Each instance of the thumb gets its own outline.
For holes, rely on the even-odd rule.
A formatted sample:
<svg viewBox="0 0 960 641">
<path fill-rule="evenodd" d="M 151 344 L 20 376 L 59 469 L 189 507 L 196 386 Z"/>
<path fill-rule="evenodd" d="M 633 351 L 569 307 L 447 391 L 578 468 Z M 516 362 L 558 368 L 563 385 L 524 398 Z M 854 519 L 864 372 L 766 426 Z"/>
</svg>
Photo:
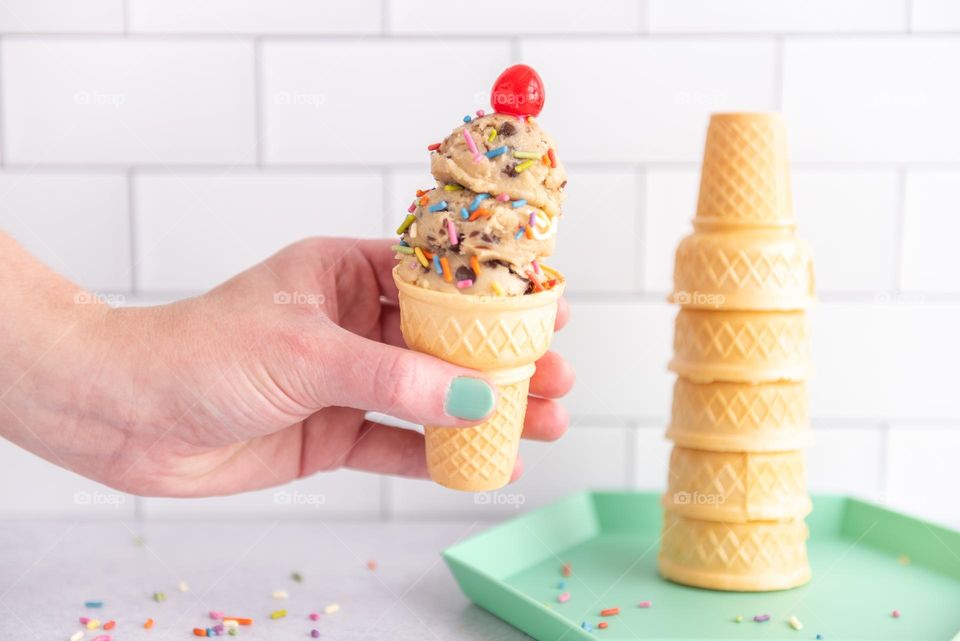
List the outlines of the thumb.
<svg viewBox="0 0 960 641">
<path fill-rule="evenodd" d="M 498 396 L 495 386 L 479 372 L 447 363 L 432 356 L 366 339 L 335 327 L 324 354 L 322 378 L 330 404 L 380 412 L 419 424 L 454 427 L 474 425 L 488 416 L 495 409 Z"/>
</svg>

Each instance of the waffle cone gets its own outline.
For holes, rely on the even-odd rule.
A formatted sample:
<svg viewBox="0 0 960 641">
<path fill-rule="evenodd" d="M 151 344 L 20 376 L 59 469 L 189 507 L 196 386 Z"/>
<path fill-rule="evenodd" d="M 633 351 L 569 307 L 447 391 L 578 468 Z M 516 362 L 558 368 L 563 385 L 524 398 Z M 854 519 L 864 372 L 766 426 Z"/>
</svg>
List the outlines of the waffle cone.
<svg viewBox="0 0 960 641">
<path fill-rule="evenodd" d="M 663 505 L 669 510 L 681 516 L 702 520 L 736 522 L 801 518 L 810 512 L 812 506 L 805 489 L 806 469 L 802 451 L 756 453 L 748 452 L 714 452 L 674 447 L 671 455 L 667 491 L 663 498 Z"/>
<path fill-rule="evenodd" d="M 703 521 L 682 517 L 668 510 L 665 514 L 664 527 L 659 558 L 659 568 L 662 575 L 669 580 L 679 583 L 709 589 L 739 591 L 764 591 L 788 589 L 802 585 L 810 580 L 810 572 L 805 543 L 808 536 L 808 529 L 802 519 L 778 521 L 756 521 L 745 523 L 732 523 Z"/>
<path fill-rule="evenodd" d="M 442 485 L 464 491 L 487 491 L 502 487 L 509 482 L 514 467 L 525 414 L 529 380 L 535 370 L 533 363 L 548 350 L 553 335 L 558 300 L 562 294 L 563 283 L 547 291 L 516 297 L 474 296 L 433 291 L 415 286 L 400 279 L 394 269 L 394 278 L 399 290 L 402 332 L 408 347 L 458 365 L 483 371 L 501 392 L 497 408 L 485 423 L 469 428 L 449 428 L 425 426 L 427 460 L 431 478 Z"/>
<path fill-rule="evenodd" d="M 712 115 L 708 128 L 703 160 L 695 226 L 699 228 L 738 227 L 789 227 L 795 224 L 793 209 L 785 124 L 778 113 L 727 113 Z"/>
<path fill-rule="evenodd" d="M 814 281 L 811 255 L 807 244 L 790 233 L 776 230 L 743 230 L 739 232 L 696 232 L 683 239 L 677 248 L 674 273 L 674 290 L 670 298 L 672 302 L 687 308 L 738 310 L 799 310 L 808 307 L 813 299 Z"/>
<path fill-rule="evenodd" d="M 666 436 L 680 447 L 718 451 L 758 452 L 795 450 L 808 446 L 811 440 L 809 425 L 806 385 L 801 382 L 778 382 L 759 384 L 720 382 L 698 384 L 679 377 L 674 386 L 671 419 Z"/>
<path fill-rule="evenodd" d="M 809 330 L 805 314 L 801 312 L 708 311 L 704 310 L 682 309 L 675 319 L 674 356 L 669 366 L 671 370 L 694 382 L 734 381 L 755 383 L 782 380 L 804 380 L 808 372 Z"/>
</svg>

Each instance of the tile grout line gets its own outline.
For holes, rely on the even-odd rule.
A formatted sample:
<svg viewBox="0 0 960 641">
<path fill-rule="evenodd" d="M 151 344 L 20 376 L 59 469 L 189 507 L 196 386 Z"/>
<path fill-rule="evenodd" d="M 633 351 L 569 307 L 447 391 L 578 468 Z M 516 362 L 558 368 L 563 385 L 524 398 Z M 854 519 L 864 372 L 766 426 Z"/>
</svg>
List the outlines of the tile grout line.
<svg viewBox="0 0 960 641">
<path fill-rule="evenodd" d="M 898 189 L 897 198 L 897 213 L 895 226 L 896 242 L 894 248 L 894 275 L 893 286 L 894 292 L 898 294 L 902 293 L 904 281 L 904 259 L 905 255 L 904 242 L 904 234 L 906 227 L 906 203 L 907 181 L 907 167 L 899 167 L 897 174 Z"/>
<path fill-rule="evenodd" d="M 126 180 L 128 216 L 128 235 L 130 268 L 129 272 L 130 276 L 130 281 L 129 286 L 131 295 L 135 295 L 139 294 L 139 279 L 137 255 L 137 242 L 138 238 L 137 229 L 137 225 L 135 189 L 135 169 L 131 168 L 126 173 Z"/>
<path fill-rule="evenodd" d="M 773 106 L 776 111 L 782 111 L 783 107 L 785 86 L 784 78 L 785 66 L 785 40 L 783 36 L 777 36 L 775 40 L 775 60 L 773 89 L 774 93 L 773 100 Z"/>
<path fill-rule="evenodd" d="M 634 235 L 634 291 L 641 292 L 646 292 L 646 271 L 645 267 L 646 253 L 646 246 L 645 242 L 647 229 L 647 222 L 649 214 L 647 210 L 647 171 L 642 165 L 638 165 L 634 171 L 636 181 L 635 194 L 637 201 L 635 213 L 636 217 Z"/>
<path fill-rule="evenodd" d="M 254 41 L 254 55 L 253 59 L 254 71 L 254 97 L 256 148 L 256 167 L 263 167 L 265 151 L 264 146 L 265 133 L 264 128 L 263 84 L 262 57 L 262 39 L 257 37 Z"/>
</svg>

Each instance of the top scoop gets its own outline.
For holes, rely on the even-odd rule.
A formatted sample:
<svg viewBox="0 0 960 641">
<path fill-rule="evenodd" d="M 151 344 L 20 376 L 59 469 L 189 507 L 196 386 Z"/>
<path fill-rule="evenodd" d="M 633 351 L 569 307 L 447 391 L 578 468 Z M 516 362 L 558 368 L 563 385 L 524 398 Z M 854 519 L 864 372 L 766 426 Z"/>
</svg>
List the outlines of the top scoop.
<svg viewBox="0 0 960 641">
<path fill-rule="evenodd" d="M 551 289 L 560 279 L 560 275 L 539 261 L 552 254 L 567 178 L 552 140 L 530 116 L 478 111 L 475 117 L 469 117 L 441 142 L 429 146 L 435 187 L 418 191 L 398 231 L 402 239 L 394 248 L 401 263 L 397 272 L 401 279 L 421 287 L 446 292 L 479 295 L 516 296 Z M 504 100 L 500 80 L 516 68 L 510 68 L 500 78 L 493 94 L 494 105 L 524 102 Z"/>
</svg>

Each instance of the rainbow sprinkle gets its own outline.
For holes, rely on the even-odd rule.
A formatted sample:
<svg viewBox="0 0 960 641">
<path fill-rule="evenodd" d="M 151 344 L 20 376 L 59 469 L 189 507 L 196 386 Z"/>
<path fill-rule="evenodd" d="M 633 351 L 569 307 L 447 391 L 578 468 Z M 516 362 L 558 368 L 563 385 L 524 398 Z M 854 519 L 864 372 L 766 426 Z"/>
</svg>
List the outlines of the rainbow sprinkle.
<svg viewBox="0 0 960 641">
<path fill-rule="evenodd" d="M 509 195 L 505 193 L 501 193 L 496 197 L 498 201 L 505 202 L 509 201 L 510 200 L 510 196 Z"/>
<path fill-rule="evenodd" d="M 770 615 L 768 614 L 763 614 L 759 615 L 755 615 L 752 619 L 756 622 L 766 622 L 770 620 Z"/>
<path fill-rule="evenodd" d="M 569 592 L 564 592 L 557 597 L 557 601 L 561 603 L 565 603 L 569 601 L 570 597 L 570 596 Z"/>
<path fill-rule="evenodd" d="M 470 287 L 475 283 L 472 279 L 465 279 L 456 282 L 457 288 L 462 289 Z"/>
<path fill-rule="evenodd" d="M 455 246 L 459 243 L 458 237 L 455 226 L 452 220 L 447 220 L 447 228 L 449 240 L 451 246 Z"/>
<path fill-rule="evenodd" d="M 433 212 L 444 211 L 448 209 L 448 204 L 445 200 L 441 200 L 441 201 L 429 207 L 427 211 Z"/>
<path fill-rule="evenodd" d="M 442 272 L 443 277 L 446 282 L 453 282 L 453 277 L 450 269 L 448 259 L 445 257 L 441 257 L 440 261 Z"/>
<path fill-rule="evenodd" d="M 557 164 L 555 153 L 553 149 L 554 148 L 550 148 L 547 153 L 551 168 L 556 168 Z"/>
<path fill-rule="evenodd" d="M 463 118 L 463 122 L 466 123 L 470 123 L 472 119 L 470 115 L 465 115 Z"/>
<path fill-rule="evenodd" d="M 485 156 L 480 153 L 477 147 L 475 141 L 465 127 L 462 131 L 462 134 L 465 140 L 468 150 L 472 153 L 474 162 L 477 162 Z"/>
<path fill-rule="evenodd" d="M 525 228 L 521 226 L 518 230 L 515 235 L 515 240 L 519 240 L 524 234 L 525 232 Z"/>
<path fill-rule="evenodd" d="M 534 164 L 534 160 L 527 160 L 518 164 L 514 169 L 515 172 L 518 173 L 522 172 L 530 168 Z"/>
<path fill-rule="evenodd" d="M 410 226 L 417 218 L 412 214 L 408 214 L 405 218 L 401 225 L 397 228 L 396 233 L 401 236 Z"/>
<path fill-rule="evenodd" d="M 408 246 L 401 245 L 393 245 L 392 248 L 395 252 L 410 255 L 414 254 L 414 250 Z"/>
<path fill-rule="evenodd" d="M 461 218 L 465 220 L 469 218 L 469 213 L 467 209 L 462 207 L 460 211 Z"/>
<path fill-rule="evenodd" d="M 530 214 L 528 223 L 530 227 L 535 227 L 537 222 L 537 212 L 533 210 Z"/>
<path fill-rule="evenodd" d="M 495 148 L 488 151 L 485 154 L 486 157 L 491 159 L 499 156 L 504 154 L 508 150 L 507 146 L 502 146 Z"/>
<path fill-rule="evenodd" d="M 518 208 L 524 206 L 528 202 L 524 199 L 519 199 L 511 202 L 513 208 Z"/>
<path fill-rule="evenodd" d="M 521 159 L 539 159 L 540 157 L 539 153 L 531 152 L 517 151 L 515 150 L 512 155 L 516 158 Z"/>
<path fill-rule="evenodd" d="M 453 183 L 444 185 L 444 190 L 448 192 L 460 191 L 464 188 L 458 184 Z"/>
<path fill-rule="evenodd" d="M 471 203 L 468 208 L 468 211 L 471 212 L 475 211 L 480 205 L 482 201 L 490 197 L 490 195 L 486 193 L 482 193 L 476 195 Z"/>
<path fill-rule="evenodd" d="M 435 255 L 433 257 L 433 265 L 435 270 L 438 275 L 443 275 L 443 271 L 439 256 Z"/>
<path fill-rule="evenodd" d="M 415 222 L 410 225 L 408 232 L 411 239 L 415 239 L 417 236 L 417 223 Z"/>
<path fill-rule="evenodd" d="M 494 282 L 491 284 L 491 288 L 497 296 L 504 296 L 505 292 L 499 283 Z"/>
<path fill-rule="evenodd" d="M 479 275 L 480 271 L 480 264 L 478 259 L 476 255 L 470 257 L 470 262 L 471 268 L 475 275 Z"/>
<path fill-rule="evenodd" d="M 493 127 L 487 137 L 487 142 L 489 143 L 491 142 L 496 138 L 497 134 L 497 130 Z M 488 157 L 490 157 L 489 154 Z"/>
</svg>

